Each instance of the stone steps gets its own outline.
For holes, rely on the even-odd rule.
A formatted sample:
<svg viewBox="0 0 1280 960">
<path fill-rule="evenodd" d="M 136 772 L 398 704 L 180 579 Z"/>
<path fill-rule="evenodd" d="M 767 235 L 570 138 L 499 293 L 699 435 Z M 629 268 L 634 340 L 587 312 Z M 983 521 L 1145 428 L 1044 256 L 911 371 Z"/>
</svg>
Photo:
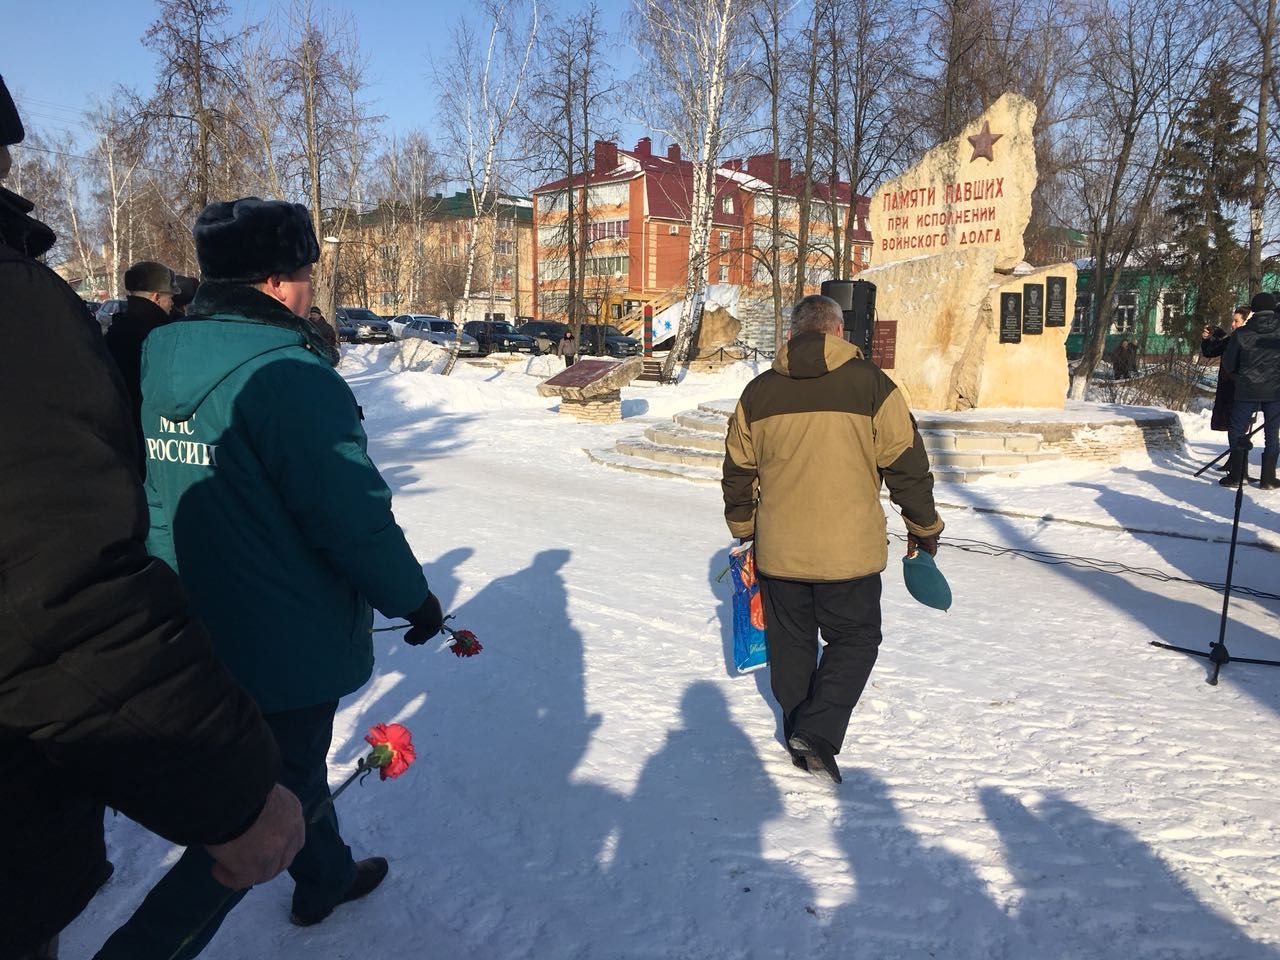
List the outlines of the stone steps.
<svg viewBox="0 0 1280 960">
<path fill-rule="evenodd" d="M 697 408 L 676 414 L 670 424 L 648 425 L 642 437 L 619 440 L 612 449 L 587 450 L 593 460 L 609 467 L 702 482 L 719 482 L 724 455 L 724 442 L 735 401 L 725 400 L 700 404 Z M 1016 477 L 1020 470 L 1062 458 L 1059 451 L 1042 450 L 1040 434 L 1010 430 L 973 430 L 932 424 L 921 432 L 936 482 L 967 483 L 993 476 Z"/>
</svg>

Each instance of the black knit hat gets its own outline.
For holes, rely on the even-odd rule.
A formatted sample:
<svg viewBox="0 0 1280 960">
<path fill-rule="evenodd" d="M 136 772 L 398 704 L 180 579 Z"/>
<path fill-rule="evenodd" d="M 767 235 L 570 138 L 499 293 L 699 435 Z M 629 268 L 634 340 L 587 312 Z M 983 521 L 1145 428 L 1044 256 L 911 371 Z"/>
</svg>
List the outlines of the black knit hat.
<svg viewBox="0 0 1280 960">
<path fill-rule="evenodd" d="M 23 141 L 25 133 L 21 120 L 13 100 L 2 77 L 0 77 L 0 144 L 5 146 L 19 143 Z"/>
<path fill-rule="evenodd" d="M 124 275 L 124 289 L 129 292 L 148 292 L 178 294 L 180 291 L 175 281 L 175 275 L 171 269 L 156 261 L 141 261 L 131 266 Z"/>
<path fill-rule="evenodd" d="M 182 275 L 175 275 L 175 284 L 179 292 L 174 295 L 174 308 L 184 308 L 194 300 L 200 282 L 195 278 Z"/>
<path fill-rule="evenodd" d="M 239 283 L 257 283 L 274 274 L 290 274 L 319 259 L 320 249 L 307 209 L 304 205 L 249 197 L 227 202 L 210 203 L 200 214 L 192 230 L 203 279 Z"/>
<path fill-rule="evenodd" d="M 1250 303 L 1250 307 L 1253 312 L 1275 311 L 1277 302 L 1276 296 L 1272 293 L 1263 291 L 1254 295 Z"/>
</svg>

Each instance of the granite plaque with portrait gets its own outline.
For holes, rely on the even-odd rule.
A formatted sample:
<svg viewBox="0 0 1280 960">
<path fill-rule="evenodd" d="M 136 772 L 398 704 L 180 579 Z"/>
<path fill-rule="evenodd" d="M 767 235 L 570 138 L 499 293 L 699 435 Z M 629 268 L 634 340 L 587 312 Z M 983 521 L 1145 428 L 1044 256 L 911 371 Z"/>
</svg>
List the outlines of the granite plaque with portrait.
<svg viewBox="0 0 1280 960">
<path fill-rule="evenodd" d="M 1022 295 L 1017 293 L 1006 293 L 1000 294 L 1000 320 L 999 343 L 1020 343 L 1022 331 Z"/>
<path fill-rule="evenodd" d="M 1047 276 L 1046 281 L 1046 292 L 1045 325 L 1049 327 L 1062 327 L 1066 325 L 1066 315 L 1067 281 L 1065 277 L 1057 276 Z"/>
<path fill-rule="evenodd" d="M 1044 321 L 1044 298 L 1045 288 L 1043 284 L 1033 283 L 1028 283 L 1023 285 L 1022 322 L 1022 331 L 1024 335 L 1043 335 Z"/>
</svg>

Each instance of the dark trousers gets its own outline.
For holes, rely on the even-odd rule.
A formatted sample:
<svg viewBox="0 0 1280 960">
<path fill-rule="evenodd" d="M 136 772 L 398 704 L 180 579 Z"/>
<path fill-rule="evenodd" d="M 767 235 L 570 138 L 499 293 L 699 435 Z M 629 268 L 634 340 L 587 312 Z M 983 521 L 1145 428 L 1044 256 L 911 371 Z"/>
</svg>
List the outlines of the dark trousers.
<svg viewBox="0 0 1280 960">
<path fill-rule="evenodd" d="M 1261 411 L 1263 415 L 1265 445 L 1263 455 L 1270 456 L 1280 454 L 1280 400 L 1272 401 L 1259 401 L 1247 400 L 1237 397 L 1233 402 L 1228 435 L 1229 443 L 1232 449 L 1248 434 L 1250 421 L 1254 414 Z"/>
<path fill-rule="evenodd" d="M 188 960 L 198 955 L 214 936 L 224 919 L 247 891 L 231 891 L 211 877 L 212 859 L 202 847 L 190 847 L 150 892 L 129 920 L 111 936 L 94 960 Z M 264 716 L 277 741 L 282 759 L 281 783 L 296 794 L 308 818 L 329 795 L 326 760 L 332 737 L 332 727 L 337 703 L 330 703 Z M 328 805 L 325 813 L 307 825 L 305 844 L 288 870 L 295 882 L 294 911 L 317 912 L 337 904 L 355 879 L 355 866 L 350 849 L 342 840 L 333 806 Z"/>
<path fill-rule="evenodd" d="M 772 691 L 783 713 L 784 735 L 788 741 L 794 732 L 824 739 L 836 753 L 840 751 L 851 715 L 875 664 L 881 639 L 880 574 L 852 580 L 822 583 L 796 582 L 759 575 L 764 608 Z M 819 631 L 826 644 L 819 657 Z"/>
</svg>

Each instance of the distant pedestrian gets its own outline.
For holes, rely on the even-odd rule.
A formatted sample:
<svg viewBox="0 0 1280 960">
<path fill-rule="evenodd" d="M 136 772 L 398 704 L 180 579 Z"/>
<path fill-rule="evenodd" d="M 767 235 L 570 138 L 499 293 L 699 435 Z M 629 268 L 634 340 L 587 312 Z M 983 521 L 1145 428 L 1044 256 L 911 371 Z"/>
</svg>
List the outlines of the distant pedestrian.
<svg viewBox="0 0 1280 960">
<path fill-rule="evenodd" d="M 337 332 L 333 325 L 327 320 L 318 306 L 312 306 L 308 313 L 308 319 L 315 327 L 320 336 L 332 349 L 336 354 L 339 350 L 339 342 Z"/>
<path fill-rule="evenodd" d="M 1280 488 L 1276 473 L 1280 452 L 1280 318 L 1276 312 L 1277 300 L 1273 293 L 1259 292 L 1251 300 L 1252 316 L 1231 336 L 1222 360 L 1222 367 L 1236 377 L 1236 391 L 1228 434 L 1231 449 L 1228 474 L 1219 481 L 1223 486 L 1234 486 L 1243 481 L 1247 472 L 1249 431 L 1254 415 L 1259 411 L 1263 414 L 1265 444 L 1262 458 L 1261 489 Z"/>
<path fill-rule="evenodd" d="M 1235 393 L 1235 377 L 1220 365 L 1211 418 L 1211 429 L 1217 431 L 1228 431 L 1232 406 Z M 1227 348 L 1231 335 L 1247 321 L 1248 310 L 1244 307 L 1238 307 L 1233 313 L 1229 331 L 1225 331 L 1220 327 L 1209 328 L 1206 324 L 1202 332 L 1201 355 L 1207 359 L 1220 358 Z"/>
<path fill-rule="evenodd" d="M 171 322 L 176 296 L 182 292 L 171 268 L 154 261 L 141 261 L 131 266 L 123 276 L 127 297 L 125 310 L 116 315 L 104 338 L 106 346 L 122 376 L 128 393 L 135 434 L 138 440 L 136 462 L 140 477 L 145 473 L 145 459 L 141 421 L 141 362 L 143 342 L 152 331 Z"/>
<path fill-rule="evenodd" d="M 577 342 L 573 334 L 571 329 L 567 329 L 557 345 L 557 353 L 564 358 L 566 367 L 572 365 L 575 361 L 577 349 Z"/>
</svg>

